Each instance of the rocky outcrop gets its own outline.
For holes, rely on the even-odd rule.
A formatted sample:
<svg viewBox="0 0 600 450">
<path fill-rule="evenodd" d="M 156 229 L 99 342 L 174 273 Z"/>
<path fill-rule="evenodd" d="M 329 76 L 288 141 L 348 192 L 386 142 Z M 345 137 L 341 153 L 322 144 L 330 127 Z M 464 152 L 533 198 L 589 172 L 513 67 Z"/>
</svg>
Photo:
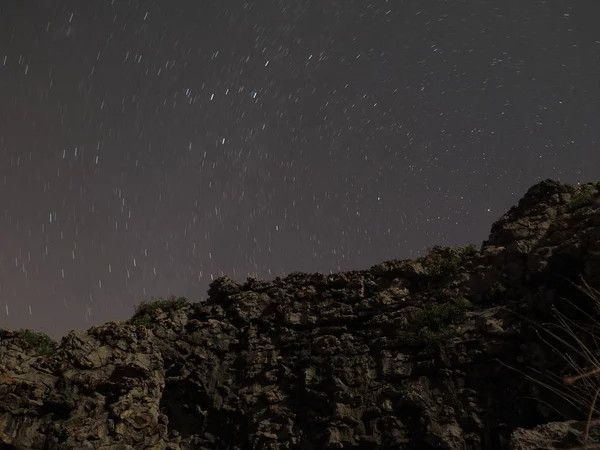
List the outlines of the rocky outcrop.
<svg viewBox="0 0 600 450">
<path fill-rule="evenodd" d="M 600 286 L 600 208 L 596 201 L 600 183 L 575 187 L 547 180 L 532 187 L 522 200 L 493 225 L 489 239 L 480 247 L 435 247 L 421 259 L 388 261 L 365 270 L 330 275 L 295 273 L 269 281 L 249 278 L 243 285 L 223 276 L 211 284 L 208 301 L 197 305 L 182 299 L 168 299 L 142 305 L 128 323 L 111 322 L 85 331 L 71 331 L 58 345 L 31 331 L 0 330 L 0 448 L 13 449 L 426 449 L 469 450 L 569 448 L 600 437 L 595 421 L 585 433 L 586 403 L 593 397 L 594 378 L 585 378 L 582 387 L 563 385 L 561 377 L 594 367 L 593 357 L 568 346 L 570 334 L 562 327 L 552 336 L 546 332 L 559 313 L 563 320 L 592 321 L 596 313 L 593 297 L 578 289 L 585 279 L 591 292 Z M 592 345 L 594 336 L 580 332 L 581 345 Z"/>
</svg>

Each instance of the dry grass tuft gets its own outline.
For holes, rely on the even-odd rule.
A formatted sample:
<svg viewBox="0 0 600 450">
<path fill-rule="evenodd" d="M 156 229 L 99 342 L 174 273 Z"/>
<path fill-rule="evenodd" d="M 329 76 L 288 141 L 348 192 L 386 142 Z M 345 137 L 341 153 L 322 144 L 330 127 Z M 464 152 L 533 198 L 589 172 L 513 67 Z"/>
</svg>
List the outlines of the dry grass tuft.
<svg viewBox="0 0 600 450">
<path fill-rule="evenodd" d="M 564 376 L 534 370 L 541 378 L 537 378 L 505 364 L 504 365 L 522 374 L 528 379 L 554 392 L 587 417 L 584 435 L 584 446 L 577 449 L 585 450 L 600 449 L 600 443 L 594 442 L 589 442 L 590 423 L 600 417 L 600 407 L 597 400 L 600 395 L 600 346 L 597 341 L 600 336 L 600 324 L 596 317 L 600 315 L 600 291 L 593 288 L 582 278 L 583 286 L 578 286 L 568 280 L 576 288 L 595 302 L 595 314 L 592 316 L 573 303 L 568 302 L 572 307 L 585 315 L 588 319 L 585 324 L 575 322 L 553 307 L 553 312 L 557 320 L 557 324 L 550 324 L 540 325 L 525 317 L 520 316 L 534 325 L 539 338 L 566 362 L 566 370 L 572 374 Z M 540 330 L 549 334 L 556 343 L 551 342 L 540 335 Z M 562 345 L 562 349 L 558 349 L 558 344 Z M 589 346 L 586 342 L 594 344 Z"/>
</svg>

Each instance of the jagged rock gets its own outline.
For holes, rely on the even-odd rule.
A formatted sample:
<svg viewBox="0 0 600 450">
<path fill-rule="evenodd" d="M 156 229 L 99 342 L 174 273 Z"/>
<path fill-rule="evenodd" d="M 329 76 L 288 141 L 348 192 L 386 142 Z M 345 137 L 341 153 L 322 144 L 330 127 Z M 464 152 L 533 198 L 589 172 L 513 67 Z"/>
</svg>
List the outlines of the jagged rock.
<svg viewBox="0 0 600 450">
<path fill-rule="evenodd" d="M 536 426 L 533 430 L 528 430 L 519 428 L 513 432 L 509 444 L 509 450 L 569 449 L 578 448 L 582 448 L 585 444 L 585 434 L 586 422 L 567 421 L 565 422 L 553 422 Z M 589 442 L 600 442 L 600 425 L 596 420 L 590 425 Z"/>
<path fill-rule="evenodd" d="M 200 305 L 174 299 L 140 309 L 128 323 L 111 322 L 84 332 L 72 331 L 56 345 L 30 332 L 0 330 L 0 449 L 175 449 L 445 449 L 449 450 L 565 448 L 582 444 L 582 421 L 587 414 L 576 393 L 565 398 L 530 379 L 541 374 L 567 375 L 563 356 L 570 350 L 565 346 L 556 352 L 542 340 L 531 322 L 552 322 L 555 308 L 574 320 L 595 318 L 594 302 L 575 287 L 581 274 L 592 288 L 600 288 L 600 183 L 575 187 L 547 180 L 532 187 L 520 202 L 495 223 L 483 247 L 435 248 L 419 260 L 386 261 L 367 270 L 328 275 L 296 273 L 269 281 L 250 278 L 242 284 L 223 276 L 210 285 L 208 301 Z M 600 438 L 595 424 L 589 439 Z"/>
</svg>

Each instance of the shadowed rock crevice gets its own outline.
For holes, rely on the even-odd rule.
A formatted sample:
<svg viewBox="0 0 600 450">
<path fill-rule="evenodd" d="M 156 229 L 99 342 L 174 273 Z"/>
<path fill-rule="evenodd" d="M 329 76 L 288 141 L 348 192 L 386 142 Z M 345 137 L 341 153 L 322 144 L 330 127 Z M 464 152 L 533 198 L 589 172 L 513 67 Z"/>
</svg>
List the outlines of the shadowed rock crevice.
<svg viewBox="0 0 600 450">
<path fill-rule="evenodd" d="M 188 438 L 196 433 L 204 431 L 207 426 L 207 412 L 210 401 L 206 394 L 202 395 L 205 390 L 188 378 L 180 381 L 166 381 L 160 404 L 160 409 L 169 419 L 169 431 L 176 430 L 183 439 Z"/>
<path fill-rule="evenodd" d="M 593 289 L 600 289 L 600 183 L 572 186 L 547 179 L 531 188 L 522 199 L 493 225 L 489 238 L 480 246 L 449 247 L 435 246 L 419 259 L 386 261 L 367 269 L 327 275 L 295 272 L 273 280 L 247 279 L 243 284 L 224 276 L 211 283 L 208 300 L 200 305 L 178 297 L 141 304 L 128 322 L 110 322 L 86 331 L 72 331 L 57 344 L 30 330 L 0 330 L 0 444 L 12 449 L 192 450 L 303 449 L 367 449 L 528 450 L 580 446 L 584 440 L 586 407 L 599 380 L 590 377 L 583 385 L 566 386 L 561 379 L 594 367 L 597 345 L 594 327 L 598 309 L 592 295 L 581 287 L 584 281 Z M 600 432 L 594 415 L 589 439 L 600 439 Z M 574 338 L 594 351 L 581 354 Z"/>
</svg>

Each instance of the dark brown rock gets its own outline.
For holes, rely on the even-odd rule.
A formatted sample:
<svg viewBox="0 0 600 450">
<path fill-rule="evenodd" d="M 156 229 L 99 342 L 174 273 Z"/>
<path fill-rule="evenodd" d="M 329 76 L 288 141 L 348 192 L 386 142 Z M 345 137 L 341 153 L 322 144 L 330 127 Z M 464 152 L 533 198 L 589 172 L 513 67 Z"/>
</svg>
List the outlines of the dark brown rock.
<svg viewBox="0 0 600 450">
<path fill-rule="evenodd" d="M 575 321 L 591 320 L 597 315 L 593 300 L 576 287 L 584 278 L 592 289 L 600 289 L 600 209 L 597 201 L 600 183 L 575 187 L 548 180 L 536 185 L 494 225 L 482 247 L 446 248 L 437 246 L 419 260 L 386 261 L 367 270 L 328 275 L 295 273 L 269 281 L 250 278 L 242 284 L 223 276 L 211 284 L 208 302 L 197 304 L 173 300 L 143 307 L 128 323 L 111 322 L 84 332 L 72 331 L 56 345 L 31 332 L 0 330 L 0 448 L 23 449 L 367 449 L 497 449 L 528 450 L 583 445 L 586 411 L 578 393 L 562 396 L 531 379 L 553 376 L 558 390 L 561 377 L 571 374 L 564 359 L 570 349 L 556 340 L 555 352 L 532 324 L 556 321 L 556 311 Z M 598 439 L 598 428 L 593 422 L 589 439 Z M 575 353 L 571 356 L 584 370 L 586 362 Z M 594 338 L 581 335 L 582 342 L 591 345 Z"/>
</svg>

